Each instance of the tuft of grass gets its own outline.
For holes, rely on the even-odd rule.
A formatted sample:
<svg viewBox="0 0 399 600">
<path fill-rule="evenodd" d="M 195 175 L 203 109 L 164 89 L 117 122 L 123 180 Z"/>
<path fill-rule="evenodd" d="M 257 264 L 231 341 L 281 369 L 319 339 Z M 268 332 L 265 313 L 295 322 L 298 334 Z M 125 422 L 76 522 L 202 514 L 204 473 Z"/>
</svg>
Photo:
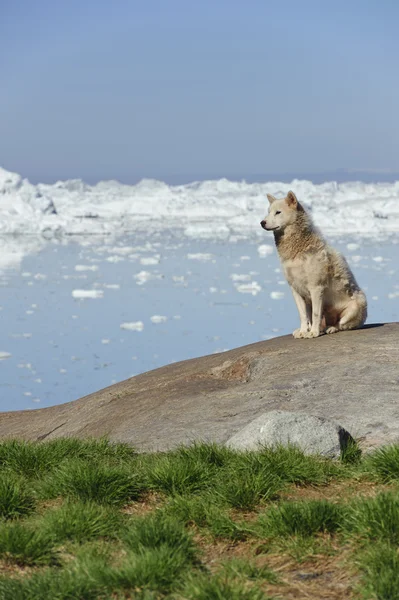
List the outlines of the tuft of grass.
<svg viewBox="0 0 399 600">
<path fill-rule="evenodd" d="M 146 590 L 155 590 L 161 593 L 168 593 L 182 581 L 183 575 L 187 573 L 190 566 L 190 560 L 181 549 L 174 549 L 165 544 L 159 547 L 143 549 L 139 554 L 128 554 L 123 564 L 118 567 L 105 566 L 99 569 L 93 578 L 111 591 L 132 590 L 139 592 Z"/>
<path fill-rule="evenodd" d="M 89 572 L 82 570 L 61 569 L 63 570 L 47 570 L 33 574 L 31 577 L 13 578 L 0 578 L 0 600 L 44 600 L 98 600 L 102 598 L 108 598 L 105 594 L 105 587 L 94 580 Z"/>
<path fill-rule="evenodd" d="M 89 460 L 97 462 L 105 460 L 116 462 L 128 462 L 137 457 L 137 452 L 129 444 L 117 442 L 119 443 L 109 441 L 106 437 L 100 438 L 89 438 L 85 439 L 71 438 L 60 438 L 46 442 L 53 454 L 57 456 L 59 461 L 71 458 L 79 458 L 83 460 Z"/>
<path fill-rule="evenodd" d="M 275 473 L 271 473 L 264 470 L 254 472 L 250 470 L 241 468 L 234 473 L 232 471 L 221 478 L 216 492 L 222 499 L 226 503 L 231 507 L 243 510 L 253 510 L 259 503 L 274 498 L 281 489 L 283 485 L 280 479 Z"/>
<path fill-rule="evenodd" d="M 57 554 L 54 548 L 54 540 L 51 535 L 39 530 L 34 530 L 19 522 L 12 523 L 3 523 L 0 527 L 0 557 L 14 563 L 21 565 L 42 565 L 57 564 L 58 561 Z"/>
<path fill-rule="evenodd" d="M 328 483 L 332 476 L 342 473 L 342 467 L 330 459 L 315 455 L 305 455 L 301 449 L 293 445 L 285 446 L 277 445 L 272 447 L 263 447 L 257 452 L 248 453 L 248 462 L 252 469 L 259 470 L 264 470 L 275 474 L 284 482 L 302 485 L 322 485 Z"/>
<path fill-rule="evenodd" d="M 98 462 L 105 460 L 120 462 L 131 460 L 136 454 L 134 450 L 126 444 L 118 443 L 112 443 L 105 438 L 80 440 L 76 438 L 61 438 L 47 442 L 33 442 L 13 439 L 0 442 L 0 469 L 7 470 L 28 478 L 39 478 L 51 472 L 67 459 L 76 458 Z"/>
<path fill-rule="evenodd" d="M 216 538 L 236 540 L 243 540 L 254 534 L 253 531 L 244 523 L 240 523 L 232 519 L 220 505 L 216 503 L 216 499 L 209 495 L 203 496 L 177 496 L 172 498 L 169 503 L 164 509 L 166 513 L 175 516 L 178 520 L 186 525 L 195 525 L 200 528 L 206 528 Z"/>
<path fill-rule="evenodd" d="M 189 446 L 181 446 L 173 452 L 174 455 L 193 462 L 198 462 L 218 468 L 226 466 L 235 461 L 238 454 L 238 452 L 225 446 L 219 445 L 215 443 L 195 442 Z"/>
<path fill-rule="evenodd" d="M 355 438 L 349 437 L 348 439 L 341 449 L 340 458 L 341 462 L 347 465 L 356 465 L 360 463 L 362 456 L 362 452 L 359 443 Z"/>
<path fill-rule="evenodd" d="M 264 514 L 259 517 L 258 522 L 259 530 L 267 537 L 281 537 L 294 535 L 307 536 L 311 536 L 318 533 L 335 533 L 340 527 L 343 520 L 343 510 L 341 506 L 332 503 L 324 500 L 310 500 L 312 501 L 294 502 L 284 502 L 271 508 Z"/>
<path fill-rule="evenodd" d="M 0 478 L 0 518 L 7 519 L 13 519 L 27 515 L 33 511 L 35 507 L 35 498 L 32 492 L 24 481 L 11 473 L 3 472 Z"/>
<path fill-rule="evenodd" d="M 379 544 L 361 555 L 358 564 L 364 575 L 364 595 L 369 598 L 374 598 L 377 600 L 396 600 L 399 596 L 399 556 L 397 548 L 391 546 L 387 544 Z"/>
<path fill-rule="evenodd" d="M 261 590 L 255 587 L 251 588 L 242 582 L 218 575 L 209 577 L 208 575 L 191 576 L 178 597 L 178 598 L 194 600 L 267 600 L 267 598 Z"/>
<path fill-rule="evenodd" d="M 37 478 L 48 472 L 57 465 L 58 457 L 49 444 L 43 444 L 32 442 L 12 439 L 0 442 L 0 468 L 14 472 L 15 474 L 30 478 Z"/>
<path fill-rule="evenodd" d="M 210 496 L 206 495 L 193 495 L 191 496 L 173 496 L 169 501 L 164 510 L 169 514 L 175 516 L 178 520 L 186 525 L 195 525 L 200 528 L 205 527 L 209 524 L 209 518 L 212 510 L 217 508 Z"/>
<path fill-rule="evenodd" d="M 102 537 L 116 538 L 120 532 L 123 520 L 121 514 L 113 508 L 92 502 L 73 501 L 68 501 L 60 507 L 47 511 L 40 522 L 40 526 L 50 535 L 59 542 L 70 540 L 80 543 Z"/>
<path fill-rule="evenodd" d="M 162 492 L 170 496 L 195 493 L 205 489 L 210 486 L 214 476 L 214 470 L 212 466 L 200 460 L 194 460 L 189 456 L 171 453 L 162 455 L 158 457 L 147 465 L 147 475 L 150 485 L 154 490 Z"/>
<path fill-rule="evenodd" d="M 144 517 L 133 519 L 121 536 L 122 540 L 129 549 L 137 553 L 145 553 L 148 549 L 167 548 L 174 551 L 181 551 L 186 557 L 187 561 L 195 561 L 198 552 L 193 540 L 192 536 L 185 528 L 183 524 L 174 517 L 163 512 L 159 512 Z"/>
<path fill-rule="evenodd" d="M 394 481 L 399 479 L 399 445 L 395 444 L 390 445 L 379 448 L 367 457 L 364 465 L 367 471 L 377 476 L 378 479 L 384 483 Z"/>
<path fill-rule="evenodd" d="M 119 506 L 133 500 L 137 500 L 148 487 L 137 474 L 132 472 L 125 465 L 115 466 L 104 463 L 95 463 L 87 462 L 81 459 L 65 461 L 43 484 L 41 491 L 42 497 L 53 498 L 61 495 L 67 498 L 77 498 L 83 501 L 91 501 L 103 504 Z"/>
<path fill-rule="evenodd" d="M 251 580 L 261 580 L 266 581 L 271 584 L 279 584 L 279 579 L 275 571 L 273 571 L 267 564 L 258 565 L 253 561 L 243 559 L 235 558 L 223 564 L 223 571 L 228 578 L 235 577 Z"/>
<path fill-rule="evenodd" d="M 344 530 L 349 534 L 355 533 L 364 539 L 391 543 L 399 546 L 399 497 L 391 492 L 378 494 L 375 498 L 361 499 L 353 503 L 349 508 L 345 519 L 343 525 Z"/>
</svg>

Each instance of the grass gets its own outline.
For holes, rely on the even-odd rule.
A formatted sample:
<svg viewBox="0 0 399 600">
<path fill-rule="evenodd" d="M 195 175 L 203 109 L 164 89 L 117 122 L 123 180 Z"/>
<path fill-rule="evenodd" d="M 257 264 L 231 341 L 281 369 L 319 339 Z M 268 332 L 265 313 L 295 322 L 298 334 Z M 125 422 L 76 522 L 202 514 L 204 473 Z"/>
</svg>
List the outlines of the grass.
<svg viewBox="0 0 399 600">
<path fill-rule="evenodd" d="M 312 536 L 318 533 L 335 533 L 340 527 L 342 523 L 344 513 L 342 506 L 323 500 L 311 500 L 300 502 L 283 502 L 276 506 L 269 509 L 266 514 L 260 516 L 258 522 L 259 530 L 267 537 L 282 537 L 294 535 L 307 536 Z"/>
<path fill-rule="evenodd" d="M 146 485 L 135 471 L 125 465 L 111 465 L 107 463 L 92 462 L 80 458 L 67 460 L 46 479 L 42 488 L 43 497 L 53 498 L 60 496 L 111 505 L 120 506 L 132 500 L 137 500 L 146 489 Z"/>
<path fill-rule="evenodd" d="M 121 538 L 125 545 L 132 551 L 141 554 L 149 549 L 169 548 L 171 552 L 176 551 L 182 552 L 186 557 L 187 560 L 194 561 L 198 552 L 191 535 L 180 521 L 175 517 L 156 512 L 155 514 L 140 518 L 133 519 L 129 527 L 123 531 Z"/>
<path fill-rule="evenodd" d="M 177 597 L 183 599 L 189 598 L 191 600 L 267 600 L 265 594 L 259 589 L 255 587 L 249 587 L 241 581 L 232 580 L 227 576 L 215 576 L 211 577 L 202 575 L 190 579 L 186 584 L 181 595 Z"/>
<path fill-rule="evenodd" d="M 56 551 L 54 549 L 54 539 L 46 531 L 30 529 L 19 522 L 14 522 L 0 525 L 0 558 L 21 565 L 40 565 L 57 564 L 58 560 Z"/>
<path fill-rule="evenodd" d="M 89 600 L 93 599 L 190 600 L 263 600 L 273 598 L 337 598 L 381 600 L 399 599 L 399 446 L 389 446 L 363 458 L 356 443 L 347 448 L 338 461 L 307 455 L 295 447 L 262 448 L 252 452 L 239 452 L 216 444 L 198 443 L 169 452 L 139 455 L 127 445 L 111 443 L 107 440 L 80 440 L 72 438 L 40 443 L 13 441 L 0 442 L 0 600 Z"/>
<path fill-rule="evenodd" d="M 382 493 L 373 498 L 361 499 L 353 502 L 348 511 L 345 523 L 345 530 L 349 535 L 354 533 L 363 539 L 371 541 L 386 542 L 395 545 L 399 545 L 399 496 L 398 492 L 392 493 Z"/>
<path fill-rule="evenodd" d="M 27 515 L 33 511 L 35 506 L 35 496 L 33 492 L 25 481 L 6 471 L 7 472 L 0 472 L 0 519 L 12 519 Z"/>
<path fill-rule="evenodd" d="M 123 519 L 120 512 L 111 507 L 99 505 L 93 502 L 72 501 L 68 500 L 60 507 L 52 510 L 48 510 L 40 522 L 41 527 L 58 542 L 63 542 L 67 540 L 72 540 L 78 543 L 82 543 L 91 540 L 103 537 L 113 538 L 117 538 L 123 526 Z"/>
<path fill-rule="evenodd" d="M 362 555 L 359 560 L 359 565 L 364 574 L 364 582 L 365 580 L 364 590 L 367 597 L 379 600 L 394 600 L 399 598 L 399 556 L 397 548 L 384 544 L 378 544 Z"/>
<path fill-rule="evenodd" d="M 388 445 L 390 446 L 383 447 L 375 451 L 366 461 L 366 468 L 375 474 L 376 478 L 384 482 L 389 482 L 399 480 L 399 445 Z"/>
</svg>

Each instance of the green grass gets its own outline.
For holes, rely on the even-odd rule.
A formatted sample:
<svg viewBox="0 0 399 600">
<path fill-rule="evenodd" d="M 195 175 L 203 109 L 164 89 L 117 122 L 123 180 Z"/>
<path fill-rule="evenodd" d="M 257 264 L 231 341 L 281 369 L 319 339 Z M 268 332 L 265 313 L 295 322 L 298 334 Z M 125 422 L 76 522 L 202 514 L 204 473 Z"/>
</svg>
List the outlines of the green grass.
<svg viewBox="0 0 399 600">
<path fill-rule="evenodd" d="M 41 477 L 57 468 L 64 461 L 69 458 L 99 461 L 106 459 L 116 462 L 121 462 L 131 459 L 135 454 L 134 450 L 126 444 L 114 444 L 103 438 L 98 440 L 94 439 L 82 440 L 75 438 L 63 438 L 43 443 L 13 440 L 0 441 L 0 470 L 8 470 L 20 475 L 31 478 Z"/>
<path fill-rule="evenodd" d="M 112 507 L 105 506 L 92 502 L 73 501 L 69 500 L 64 503 L 61 507 L 47 511 L 45 515 L 40 522 L 40 526 L 50 535 L 59 542 L 70 540 L 81 543 L 102 537 L 117 538 L 123 526 L 123 521 L 121 513 Z"/>
<path fill-rule="evenodd" d="M 378 479 L 383 482 L 389 482 L 399 480 L 399 445 L 388 445 L 377 450 L 365 459 L 365 468 L 369 471 L 375 474 Z"/>
<path fill-rule="evenodd" d="M 266 564 L 258 565 L 253 561 L 246 559 L 236 559 L 238 558 L 227 561 L 227 562 L 223 564 L 223 571 L 228 578 L 234 577 L 235 578 L 240 578 L 244 580 L 257 581 L 266 581 L 272 584 L 278 584 L 280 580 L 275 571 Z"/>
<path fill-rule="evenodd" d="M 168 503 L 165 508 L 165 512 L 174 516 L 181 522 L 187 525 L 194 525 L 203 530 L 207 531 L 215 538 L 235 540 L 243 540 L 255 534 L 248 524 L 232 519 L 228 512 L 227 507 L 221 503 L 219 497 L 208 494 L 206 495 L 180 496 L 173 497 Z"/>
<path fill-rule="evenodd" d="M 234 508 L 247 511 L 252 510 L 262 502 L 275 498 L 284 485 L 276 474 L 265 471 L 254 472 L 249 469 L 240 468 L 234 473 L 232 469 L 230 476 L 223 478 L 220 482 L 217 491 L 223 502 Z"/>
<path fill-rule="evenodd" d="M 358 560 L 360 568 L 364 574 L 363 587 L 363 593 L 366 598 L 371 598 L 379 600 L 397 600 L 399 597 L 399 554 L 397 548 L 386 544 L 379 544 L 369 549 L 367 553 L 362 554 Z"/>
<path fill-rule="evenodd" d="M 66 461 L 45 480 L 41 492 L 43 497 L 52 498 L 59 496 L 78 499 L 84 501 L 89 501 L 118 506 L 125 504 L 130 501 L 138 499 L 147 488 L 145 483 L 135 471 L 125 465 L 111 465 L 107 462 L 103 463 L 87 461 L 80 459 L 71 459 Z"/>
<path fill-rule="evenodd" d="M 153 490 L 164 493 L 171 496 L 198 492 L 203 490 L 210 486 L 214 477 L 215 470 L 212 466 L 201 460 L 198 460 L 193 457 L 178 453 L 179 454 L 162 455 L 147 465 L 147 473 L 149 484 Z"/>
<path fill-rule="evenodd" d="M 312 536 L 318 533 L 334 533 L 341 527 L 344 512 L 341 506 L 322 500 L 311 500 L 302 502 L 283 502 L 278 505 L 271 508 L 264 514 L 259 516 L 258 526 L 263 535 L 267 537 L 281 537 L 293 535 L 308 536 Z"/>
<path fill-rule="evenodd" d="M 27 515 L 33 511 L 35 506 L 35 496 L 33 491 L 25 481 L 8 472 L 0 472 L 0 519 L 15 519 Z"/>
<path fill-rule="evenodd" d="M 137 553 L 142 553 L 150 549 L 168 548 L 172 551 L 179 551 L 183 553 L 189 561 L 194 561 L 198 553 L 197 548 L 193 541 L 193 537 L 176 517 L 160 513 L 156 513 L 143 517 L 133 519 L 128 527 L 122 532 L 121 539 L 130 550 Z"/>
<path fill-rule="evenodd" d="M 195 600 L 267 600 L 267 596 L 259 589 L 255 587 L 249 587 L 244 583 L 240 581 L 234 580 L 227 576 L 213 576 L 201 575 L 190 579 L 186 584 L 181 595 L 178 595 L 177 598 Z"/>
<path fill-rule="evenodd" d="M 382 493 L 373 498 L 365 499 L 354 501 L 348 510 L 344 525 L 345 531 L 349 534 L 355 534 L 364 539 L 371 541 L 376 541 L 385 542 L 399 546 L 399 497 L 398 493 Z"/>
<path fill-rule="evenodd" d="M 32 529 L 25 526 L 19 522 L 12 522 L 0 524 L 0 558 L 13 562 L 19 565 L 40 565 L 57 564 L 58 560 L 57 553 L 54 548 L 54 540 L 51 535 L 44 531 Z"/>
<path fill-rule="evenodd" d="M 126 444 L 115 444 L 105 440 L 80 440 L 71 438 L 39 443 L 12 441 L 0 442 L 0 600 L 117 600 L 133 598 L 143 600 L 260 600 L 287 595 L 318 600 L 325 593 L 322 575 L 325 570 L 328 581 L 340 581 L 340 595 L 349 599 L 399 600 L 399 476 L 399 446 L 389 446 L 363 458 L 356 444 L 347 448 L 338 461 L 307 455 L 295 447 L 261 448 L 257 451 L 239 452 L 211 443 L 197 443 L 165 453 L 138 454 Z M 318 575 L 313 579 L 300 579 L 303 572 Z M 350 581 L 346 589 L 341 581 Z"/>
</svg>

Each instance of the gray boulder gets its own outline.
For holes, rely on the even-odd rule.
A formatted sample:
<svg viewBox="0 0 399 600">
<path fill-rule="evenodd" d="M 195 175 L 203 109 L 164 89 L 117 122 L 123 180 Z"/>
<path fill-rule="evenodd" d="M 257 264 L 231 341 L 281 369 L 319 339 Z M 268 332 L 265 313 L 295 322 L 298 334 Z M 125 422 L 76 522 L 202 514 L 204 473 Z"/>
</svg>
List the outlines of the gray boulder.
<svg viewBox="0 0 399 600">
<path fill-rule="evenodd" d="M 227 446 L 239 450 L 256 450 L 261 446 L 294 445 L 300 448 L 306 454 L 319 454 L 337 459 L 342 451 L 346 446 L 351 437 L 349 433 L 336 422 L 332 420 L 303 413 L 296 413 L 287 411 L 273 410 L 259 416 L 225 442 Z"/>
</svg>

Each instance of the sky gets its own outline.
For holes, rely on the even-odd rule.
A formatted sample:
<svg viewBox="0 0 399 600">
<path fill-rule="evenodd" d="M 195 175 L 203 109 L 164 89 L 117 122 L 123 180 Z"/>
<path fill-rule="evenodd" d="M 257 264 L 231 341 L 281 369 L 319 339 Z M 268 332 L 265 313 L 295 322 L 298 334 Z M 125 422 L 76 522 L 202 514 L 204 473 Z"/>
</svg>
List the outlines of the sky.
<svg viewBox="0 0 399 600">
<path fill-rule="evenodd" d="M 112 178 L 130 184 L 144 177 L 193 180 L 208 177 L 244 177 L 259 173 L 294 173 L 332 171 L 339 168 L 399 170 L 399 38 L 397 31 L 399 4 L 396 0 L 300 0 L 94 0 L 59 2 L 52 0 L 0 0 L 1 11 L 0 34 L 0 166 L 36 181 L 51 182 L 60 179 L 81 178 L 89 182 Z"/>
</svg>

